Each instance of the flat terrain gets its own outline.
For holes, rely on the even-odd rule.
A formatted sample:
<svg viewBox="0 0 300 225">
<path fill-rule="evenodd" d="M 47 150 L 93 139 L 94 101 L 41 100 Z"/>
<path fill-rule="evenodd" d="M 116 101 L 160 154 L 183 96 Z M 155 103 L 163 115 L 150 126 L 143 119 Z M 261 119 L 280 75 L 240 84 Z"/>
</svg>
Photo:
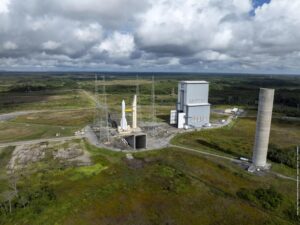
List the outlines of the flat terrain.
<svg viewBox="0 0 300 225">
<path fill-rule="evenodd" d="M 0 114 L 11 112 L 24 112 L 2 120 L 0 115 L 0 143 L 30 140 L 17 146 L 0 147 L 0 224 L 113 224 L 143 225 L 158 224 L 178 225 L 261 224 L 270 225 L 297 224 L 300 220 L 295 215 L 296 181 L 276 176 L 276 173 L 295 178 L 295 146 L 299 144 L 300 130 L 299 115 L 300 89 L 300 78 L 293 76 L 245 76 L 186 74 L 167 74 L 156 76 L 155 118 L 156 122 L 167 122 L 169 118 L 169 111 L 176 108 L 177 80 L 208 80 L 210 84 L 210 101 L 216 111 L 234 107 L 245 108 L 246 113 L 223 128 L 195 131 L 178 135 L 171 142 L 184 148 L 171 146 L 167 148 L 150 151 L 132 153 L 134 159 L 127 159 L 125 152 L 115 152 L 93 146 L 85 139 L 72 139 L 74 132 L 95 121 L 95 99 L 103 105 L 102 83 L 100 76 L 97 84 L 98 94 L 94 93 L 95 88 L 94 74 L 85 73 L 69 74 L 48 74 L 4 75 L 0 74 Z M 250 158 L 254 139 L 258 92 L 260 86 L 276 88 L 276 93 L 268 159 L 272 164 L 272 172 L 256 175 L 248 173 L 237 161 L 213 156 L 214 154 L 235 159 L 241 156 Z M 111 74 L 106 76 L 106 88 L 109 113 L 119 123 L 120 102 L 125 98 L 128 108 L 137 89 L 136 74 L 122 75 Z M 139 75 L 139 118 L 143 121 L 152 121 L 151 75 Z M 228 115 L 211 113 L 212 122 L 217 122 L 228 117 Z M 21 165 L 22 169 L 9 173 L 9 166 L 15 156 L 15 165 Z M 59 132 L 60 139 L 50 143 L 49 138 L 55 138 Z M 100 117 L 104 118 L 104 110 L 100 108 Z M 212 154 L 200 154 L 200 151 Z M 128 113 L 128 121 L 132 120 Z M 292 118 L 287 120 L 281 117 Z"/>
<path fill-rule="evenodd" d="M 246 219 L 248 224 L 292 224 L 287 213 L 292 207 L 294 196 L 294 182 L 282 180 L 271 176 L 260 177 L 248 174 L 239 167 L 222 160 L 189 153 L 173 148 L 164 149 L 160 151 L 135 154 L 136 159 L 130 161 L 125 159 L 123 153 L 112 153 L 105 150 L 95 149 L 87 144 L 87 148 L 93 156 L 94 167 L 86 167 L 87 172 L 82 172 L 75 168 L 68 168 L 63 170 L 53 169 L 39 172 L 30 179 L 34 186 L 39 182 L 44 183 L 55 195 L 55 200 L 45 200 L 41 202 L 34 200 L 25 208 L 16 209 L 14 216 L 5 216 L 6 224 L 16 223 L 25 224 L 29 221 L 34 224 L 154 224 L 242 224 Z M 282 204 L 275 210 L 267 210 L 259 203 L 251 202 L 239 198 L 237 194 L 243 187 L 251 190 L 269 187 L 271 184 L 278 192 L 284 196 Z"/>
<path fill-rule="evenodd" d="M 67 90 L 63 91 L 44 91 L 22 92 L 0 93 L 0 112 L 3 113 L 17 111 L 32 110 L 67 109 L 88 108 L 94 106 L 92 102 L 88 99 L 87 99 L 85 95 L 82 91 L 78 90 L 72 91 Z"/>
</svg>

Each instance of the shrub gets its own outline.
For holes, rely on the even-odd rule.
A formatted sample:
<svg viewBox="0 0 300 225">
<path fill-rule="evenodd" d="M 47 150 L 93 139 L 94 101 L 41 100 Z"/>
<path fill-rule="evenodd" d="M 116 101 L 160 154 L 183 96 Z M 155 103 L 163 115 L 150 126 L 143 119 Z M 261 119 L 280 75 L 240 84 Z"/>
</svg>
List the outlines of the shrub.
<svg viewBox="0 0 300 225">
<path fill-rule="evenodd" d="M 297 216 L 297 209 L 296 204 L 292 203 L 294 204 L 290 204 L 288 208 L 284 211 L 284 213 L 290 220 L 297 221 L 299 224 L 300 222 L 300 216 Z"/>
<path fill-rule="evenodd" d="M 274 187 L 270 187 L 269 189 L 265 189 L 261 188 L 255 190 L 254 195 L 258 200 L 262 206 L 264 208 L 272 210 L 272 209 L 276 209 L 281 203 L 283 199 L 282 195 L 275 190 Z"/>
<path fill-rule="evenodd" d="M 273 210 L 277 208 L 282 202 L 284 197 L 273 188 L 275 187 L 271 187 L 267 189 L 261 188 L 259 188 L 253 191 L 248 189 L 242 188 L 236 193 L 239 198 L 246 200 L 253 203 L 259 204 L 264 208 L 269 210 Z"/>
<path fill-rule="evenodd" d="M 269 146 L 268 159 L 269 159 L 274 162 L 284 164 L 292 168 L 296 168 L 296 152 L 294 148 L 284 149 L 280 149 L 276 146 L 275 145 L 271 145 Z"/>
</svg>

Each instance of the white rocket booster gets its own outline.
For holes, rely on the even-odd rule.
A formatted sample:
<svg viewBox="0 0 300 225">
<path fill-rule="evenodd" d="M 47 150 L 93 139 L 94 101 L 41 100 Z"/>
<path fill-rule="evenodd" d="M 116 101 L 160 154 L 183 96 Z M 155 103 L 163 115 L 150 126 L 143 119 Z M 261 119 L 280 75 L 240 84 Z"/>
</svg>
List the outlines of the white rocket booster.
<svg viewBox="0 0 300 225">
<path fill-rule="evenodd" d="M 135 129 L 137 128 L 137 95 L 134 95 L 132 106 L 132 128 Z"/>
<path fill-rule="evenodd" d="M 128 127 L 126 117 L 125 111 L 126 109 L 125 102 L 123 99 L 122 104 L 122 115 L 121 119 L 120 124 L 121 129 L 125 131 L 126 129 L 127 131 Z"/>
</svg>

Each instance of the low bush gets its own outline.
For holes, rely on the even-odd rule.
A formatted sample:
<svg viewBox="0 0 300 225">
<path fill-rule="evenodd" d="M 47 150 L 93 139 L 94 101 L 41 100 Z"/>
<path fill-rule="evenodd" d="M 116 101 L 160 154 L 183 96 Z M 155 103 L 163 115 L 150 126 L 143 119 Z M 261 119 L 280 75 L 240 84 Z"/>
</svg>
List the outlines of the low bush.
<svg viewBox="0 0 300 225">
<path fill-rule="evenodd" d="M 264 208 L 270 210 L 275 210 L 281 204 L 283 200 L 283 196 L 279 193 L 271 186 L 269 189 L 259 188 L 253 191 L 248 189 L 242 188 L 236 193 L 239 198 L 246 200 L 250 202 L 255 203 L 260 205 Z"/>
<path fill-rule="evenodd" d="M 279 148 L 275 145 L 271 145 L 269 146 L 268 159 L 274 162 L 284 164 L 292 168 L 296 168 L 296 152 L 294 148 L 282 149 Z"/>
</svg>

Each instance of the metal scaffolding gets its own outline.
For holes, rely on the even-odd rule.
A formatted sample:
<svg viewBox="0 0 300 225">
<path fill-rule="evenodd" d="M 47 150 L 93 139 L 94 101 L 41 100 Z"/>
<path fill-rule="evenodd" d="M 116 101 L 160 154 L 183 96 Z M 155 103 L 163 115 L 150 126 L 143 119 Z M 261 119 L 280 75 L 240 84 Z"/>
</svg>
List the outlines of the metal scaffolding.
<svg viewBox="0 0 300 225">
<path fill-rule="evenodd" d="M 153 129 L 152 133 L 153 137 L 155 133 L 155 128 L 156 116 L 155 101 L 155 83 L 154 76 L 152 76 L 152 121 Z"/>
<path fill-rule="evenodd" d="M 106 91 L 105 76 L 102 77 L 103 85 L 103 106 L 105 118 L 105 125 L 106 129 L 105 127 L 106 133 L 106 141 L 108 142 L 110 141 L 109 128 L 109 124 L 108 119 L 109 121 L 108 109 L 107 98 Z"/>
</svg>

